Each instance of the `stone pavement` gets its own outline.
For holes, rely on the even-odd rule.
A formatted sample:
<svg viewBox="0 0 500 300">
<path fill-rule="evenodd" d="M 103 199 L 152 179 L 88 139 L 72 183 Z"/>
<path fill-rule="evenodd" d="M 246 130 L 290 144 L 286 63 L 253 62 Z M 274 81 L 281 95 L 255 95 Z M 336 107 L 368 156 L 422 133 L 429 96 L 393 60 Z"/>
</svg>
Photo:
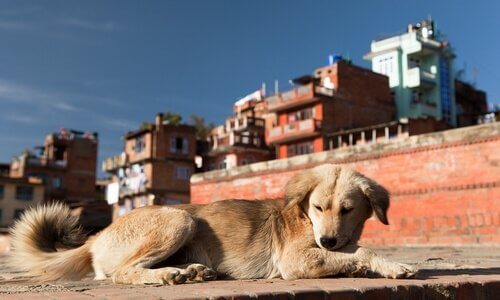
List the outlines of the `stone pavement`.
<svg viewBox="0 0 500 300">
<path fill-rule="evenodd" d="M 384 299 L 388 298 L 403 299 L 440 299 L 444 298 L 459 299 L 499 299 L 500 295 L 500 248 L 474 248 L 428 247 L 426 248 L 388 248 L 376 249 L 378 253 L 394 260 L 415 265 L 421 270 L 416 279 L 394 280 L 375 278 L 336 278 L 286 281 L 278 279 L 262 280 L 220 281 L 169 286 L 150 285 L 146 286 L 115 285 L 108 281 L 94 281 L 89 277 L 77 282 L 62 282 L 50 284 L 30 284 L 28 280 L 6 266 L 7 256 L 0 257 L 0 299 L 174 299 L 190 299 L 194 298 L 211 299 L 220 298 L 224 299 L 271 298 L 286 299 L 290 298 L 307 299 Z"/>
</svg>

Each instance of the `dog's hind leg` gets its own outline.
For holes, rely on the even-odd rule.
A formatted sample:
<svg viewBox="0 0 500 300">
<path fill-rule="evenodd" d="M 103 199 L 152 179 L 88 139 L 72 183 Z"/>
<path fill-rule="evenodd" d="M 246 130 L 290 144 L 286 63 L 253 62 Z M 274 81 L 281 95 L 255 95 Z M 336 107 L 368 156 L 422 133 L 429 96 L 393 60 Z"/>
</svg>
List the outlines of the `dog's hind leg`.
<svg viewBox="0 0 500 300">
<path fill-rule="evenodd" d="M 196 229 L 196 223 L 190 214 L 182 210 L 166 207 L 153 209 L 149 208 L 136 210 L 121 218 L 111 225 L 97 237 L 92 249 L 94 266 L 96 273 L 111 275 L 113 282 L 127 284 L 176 284 L 185 282 L 191 275 L 188 270 L 172 267 L 154 269 L 150 268 L 165 260 L 180 249 L 187 241 L 191 239 Z"/>
</svg>

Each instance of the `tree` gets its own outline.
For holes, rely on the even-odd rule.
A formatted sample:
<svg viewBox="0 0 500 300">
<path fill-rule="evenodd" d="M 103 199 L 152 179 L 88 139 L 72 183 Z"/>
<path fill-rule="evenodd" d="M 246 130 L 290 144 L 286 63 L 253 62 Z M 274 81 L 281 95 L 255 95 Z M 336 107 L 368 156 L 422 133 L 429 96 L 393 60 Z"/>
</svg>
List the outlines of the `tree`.
<svg viewBox="0 0 500 300">
<path fill-rule="evenodd" d="M 213 128 L 215 128 L 215 124 L 211 122 L 207 124 L 205 123 L 205 119 L 202 117 L 194 114 L 190 116 L 190 125 L 194 126 L 196 130 L 196 138 L 200 140 L 207 140 Z"/>
<path fill-rule="evenodd" d="M 180 124 L 182 120 L 182 116 L 178 113 L 166 112 L 163 115 L 163 121 L 164 121 L 169 124 L 175 125 L 179 125 Z"/>
</svg>

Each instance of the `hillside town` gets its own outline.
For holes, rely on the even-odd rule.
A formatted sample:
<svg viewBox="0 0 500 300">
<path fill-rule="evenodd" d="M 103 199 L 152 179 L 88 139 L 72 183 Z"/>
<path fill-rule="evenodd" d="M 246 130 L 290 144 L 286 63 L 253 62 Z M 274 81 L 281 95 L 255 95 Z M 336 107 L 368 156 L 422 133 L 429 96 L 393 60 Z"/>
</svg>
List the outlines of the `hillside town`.
<svg viewBox="0 0 500 300">
<path fill-rule="evenodd" d="M 371 62 L 371 70 L 358 66 L 339 54 L 331 55 L 327 65 L 304 71 L 305 75 L 291 74 L 293 87 L 281 91 L 277 83 L 272 91 L 264 85 L 226 109 L 232 112 L 222 124 L 215 126 L 204 124 L 198 126 L 175 117 L 175 112 L 157 113 L 148 124 L 137 124 L 137 128 L 123 133 L 123 150 L 98 163 L 99 133 L 62 128 L 33 143 L 33 149 L 23 151 L 10 162 L 0 164 L 0 228 L 5 231 L 29 206 L 56 201 L 66 203 L 79 216 L 85 228 L 96 231 L 135 208 L 151 205 L 170 205 L 191 203 L 192 177 L 194 173 L 207 177 L 221 171 L 256 166 L 260 163 L 297 157 L 317 153 L 333 153 L 358 147 L 399 143 L 415 136 L 499 121 L 498 110 L 489 110 L 486 93 L 458 77 L 454 63 L 455 53 L 450 43 L 437 33 L 433 20 L 425 20 L 419 23 L 409 25 L 404 33 L 373 41 L 363 59 Z M 97 167 L 108 175 L 104 178 L 97 178 Z"/>
</svg>

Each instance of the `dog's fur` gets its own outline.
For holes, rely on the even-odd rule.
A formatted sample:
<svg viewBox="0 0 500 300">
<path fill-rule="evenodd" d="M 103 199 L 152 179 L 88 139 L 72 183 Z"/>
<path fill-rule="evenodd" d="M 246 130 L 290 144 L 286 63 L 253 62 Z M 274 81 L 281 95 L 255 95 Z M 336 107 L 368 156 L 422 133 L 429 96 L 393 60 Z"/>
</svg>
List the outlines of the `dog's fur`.
<svg viewBox="0 0 500 300">
<path fill-rule="evenodd" d="M 96 280 L 111 277 L 115 283 L 137 284 L 158 283 L 176 284 L 188 281 L 211 280 L 217 276 L 238 279 L 281 277 L 285 279 L 316 278 L 340 274 L 351 276 L 374 272 L 389 278 L 409 277 L 416 272 L 411 266 L 388 261 L 357 245 L 365 221 L 373 212 L 382 223 L 388 224 L 386 213 L 389 206 L 389 194 L 382 186 L 358 173 L 347 168 L 333 165 L 324 165 L 305 171 L 301 171 L 288 182 L 285 189 L 285 199 L 258 201 L 234 200 L 222 201 L 204 205 L 182 205 L 171 207 L 152 206 L 136 209 L 116 221 L 101 232 L 85 241 L 67 207 L 59 204 L 44 206 L 27 211 L 13 229 L 13 261 L 16 266 L 28 271 L 40 281 L 81 278 L 93 269 Z M 59 249 L 61 245 L 71 249 Z"/>
</svg>

